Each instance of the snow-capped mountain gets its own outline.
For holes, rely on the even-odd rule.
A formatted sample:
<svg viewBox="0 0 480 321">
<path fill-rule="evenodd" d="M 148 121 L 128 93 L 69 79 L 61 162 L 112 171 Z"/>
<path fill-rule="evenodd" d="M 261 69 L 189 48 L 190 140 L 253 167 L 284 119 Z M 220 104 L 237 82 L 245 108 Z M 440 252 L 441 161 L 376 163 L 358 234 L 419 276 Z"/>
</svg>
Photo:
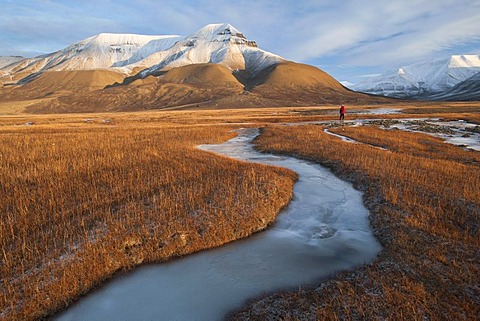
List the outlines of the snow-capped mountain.
<svg viewBox="0 0 480 321">
<path fill-rule="evenodd" d="M 148 68 L 140 76 L 145 77 L 153 73 L 191 64 L 204 63 L 217 63 L 222 64 L 233 70 L 242 69 L 254 74 L 275 63 L 283 61 L 281 57 L 257 48 L 256 42 L 248 39 L 238 30 L 229 24 L 210 24 L 186 37 L 174 35 L 147 36 L 143 35 L 102 33 L 73 44 L 59 51 L 33 58 L 17 60 L 4 57 L 0 60 L 0 83 L 14 83 L 29 80 L 28 75 L 35 73 L 49 71 L 111 69 L 126 73 Z"/>
<path fill-rule="evenodd" d="M 111 67 L 138 66 L 145 66 L 149 67 L 154 64 L 156 64 L 162 55 L 161 53 L 172 47 L 176 42 L 180 41 L 184 38 L 180 36 L 161 36 L 161 38 L 153 40 L 147 43 L 134 53 L 127 59 L 115 62 Z"/>
<path fill-rule="evenodd" d="M 130 34 L 120 34 L 102 33 L 73 44 L 63 49 L 53 53 L 26 59 L 21 59 L 0 68 L 0 82 L 10 82 L 14 83 L 23 79 L 31 74 L 47 71 L 78 70 L 111 69 L 115 63 L 126 61 L 136 54 L 150 54 L 149 50 L 153 51 L 157 48 L 163 49 L 172 45 L 179 36 L 150 36 Z M 129 72 L 128 68 L 118 70 L 124 72 Z M 138 52 L 143 49 L 142 53 Z"/>
<path fill-rule="evenodd" d="M 153 55 L 158 59 L 158 63 L 141 73 L 142 77 L 162 71 L 191 64 L 208 63 L 213 63 L 222 64 L 228 67 L 232 70 L 245 70 L 254 75 L 273 64 L 284 61 L 280 56 L 267 52 L 258 48 L 256 42 L 248 39 L 243 34 L 230 24 L 210 24 L 179 41 L 167 50 L 158 52 Z"/>
<path fill-rule="evenodd" d="M 43 59 L 45 63 L 43 69 L 54 70 L 86 70 L 111 68 L 115 63 L 129 59 L 136 53 L 152 41 L 164 43 L 164 47 L 170 45 L 176 36 L 151 36 L 128 34 L 118 34 L 103 33 L 83 40 L 55 53 L 37 57 L 41 60 Z"/>
<path fill-rule="evenodd" d="M 442 59 L 414 64 L 402 67 L 397 70 L 384 73 L 378 76 L 372 77 L 349 87 L 357 91 L 381 95 L 396 97 L 425 97 L 445 91 L 451 88 L 457 84 L 471 77 L 480 71 L 480 56 L 476 55 L 454 55 L 446 59 Z"/>
<path fill-rule="evenodd" d="M 227 108 L 269 106 L 310 106 L 320 104 L 336 104 L 340 101 L 361 103 L 384 102 L 388 99 L 350 91 L 325 72 L 315 67 L 286 60 L 275 54 L 260 49 L 255 41 L 249 39 L 241 32 L 230 24 L 209 24 L 187 36 L 146 36 L 127 34 L 99 34 L 71 45 L 62 50 L 49 54 L 8 64 L 0 69 L 0 95 L 3 101 L 19 99 L 31 100 L 42 99 L 28 106 L 25 112 L 39 113 L 62 112 L 94 112 L 102 110 L 117 111 L 192 107 Z"/>
<path fill-rule="evenodd" d="M 448 90 L 438 94 L 430 96 L 429 99 L 444 100 L 470 101 L 476 101 L 480 100 L 480 72 L 473 76 L 457 84 Z"/>
</svg>

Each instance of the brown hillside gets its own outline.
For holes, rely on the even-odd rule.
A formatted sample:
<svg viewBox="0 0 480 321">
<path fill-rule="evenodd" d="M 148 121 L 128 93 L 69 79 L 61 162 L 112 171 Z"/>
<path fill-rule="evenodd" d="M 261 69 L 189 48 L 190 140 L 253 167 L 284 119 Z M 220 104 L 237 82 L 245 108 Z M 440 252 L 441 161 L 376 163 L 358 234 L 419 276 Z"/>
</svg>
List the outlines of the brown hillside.
<svg viewBox="0 0 480 321">
<path fill-rule="evenodd" d="M 243 85 L 239 83 L 228 68 L 222 65 L 210 64 L 199 64 L 175 68 L 158 77 L 152 76 L 143 79 L 136 77 L 131 77 L 128 81 L 116 80 L 109 83 L 118 82 L 113 86 L 105 86 L 98 90 L 70 93 L 59 95 L 48 101 L 42 101 L 28 106 L 25 112 L 36 113 L 60 113 L 83 112 L 118 111 L 132 111 L 150 109 L 179 108 L 200 108 L 204 107 L 217 108 L 224 107 L 214 105 L 218 100 L 227 97 L 238 97 L 243 91 Z"/>
<path fill-rule="evenodd" d="M 21 87 L 23 88 L 21 89 L 47 94 L 45 93 L 66 90 L 94 90 L 101 89 L 116 82 L 122 82 L 125 77 L 125 74 L 119 72 L 108 70 L 72 70 L 70 71 L 51 71 L 45 72 L 34 78 Z"/>
<path fill-rule="evenodd" d="M 145 78 L 139 78 L 132 81 L 133 82 L 128 83 L 129 86 L 138 86 L 149 85 L 157 83 L 158 81 L 157 77 L 153 76 L 149 76 Z"/>
<path fill-rule="evenodd" d="M 224 65 L 207 63 L 209 64 L 194 64 L 180 67 L 169 70 L 166 74 L 160 77 L 163 82 L 172 83 L 182 83 L 206 86 L 222 86 L 237 87 L 243 89 L 243 85 L 234 77 L 231 70 Z"/>
<path fill-rule="evenodd" d="M 262 73 L 255 78 L 249 81 L 248 86 L 252 92 L 270 100 L 282 101 L 284 105 L 288 105 L 292 106 L 301 105 L 332 104 L 349 103 L 370 104 L 390 102 L 394 100 L 376 96 L 354 92 L 346 88 L 331 76 L 325 72 L 313 66 L 291 62 L 282 62 L 265 69 Z"/>
<path fill-rule="evenodd" d="M 0 77 L 0 88 L 3 86 L 10 86 L 15 84 L 19 81 L 26 77 L 27 77 L 32 74 L 26 72 L 19 72 L 15 73 L 2 75 Z"/>
<path fill-rule="evenodd" d="M 44 98 L 49 100 L 34 101 L 26 107 L 25 112 L 38 113 L 100 112 L 107 111 L 131 111 L 153 109 L 191 109 L 206 108 L 211 109 L 257 107 L 336 105 L 341 103 L 356 104 L 375 104 L 392 102 L 396 100 L 353 92 L 344 87 L 328 74 L 315 67 L 291 62 L 285 62 L 270 67 L 255 78 L 242 78 L 242 83 L 237 79 L 229 68 L 216 64 L 196 64 L 175 68 L 157 76 L 152 76 L 142 79 L 137 76 L 130 77 L 116 72 L 103 70 L 46 72 L 22 86 L 12 89 L 0 91 L 0 99 L 7 101 Z"/>
<path fill-rule="evenodd" d="M 251 83 L 252 87 L 266 85 L 281 88 L 317 87 L 320 86 L 341 90 L 345 88 L 340 83 L 331 76 L 323 71 L 313 66 L 292 62 L 283 62 L 270 66 L 263 71 Z"/>
</svg>

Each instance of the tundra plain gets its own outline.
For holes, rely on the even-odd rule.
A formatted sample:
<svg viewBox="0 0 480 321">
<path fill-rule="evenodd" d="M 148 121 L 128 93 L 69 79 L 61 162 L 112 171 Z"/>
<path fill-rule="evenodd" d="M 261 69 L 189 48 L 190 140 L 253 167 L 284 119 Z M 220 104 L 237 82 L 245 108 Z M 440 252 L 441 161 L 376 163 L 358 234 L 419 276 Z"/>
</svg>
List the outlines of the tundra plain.
<svg viewBox="0 0 480 321">
<path fill-rule="evenodd" d="M 328 167 L 337 175 L 364 191 L 364 202 L 369 210 L 372 229 L 384 248 L 377 260 L 352 271 L 343 272 L 327 281 L 299 291 L 274 294 L 255 299 L 241 310 L 232 313 L 229 318 L 237 320 L 376 319 L 475 319 L 480 313 L 478 279 L 480 273 L 479 238 L 480 195 L 479 152 L 448 144 L 427 134 L 386 130 L 374 124 L 357 127 L 338 127 L 336 106 L 222 110 L 36 115 L 12 115 L 0 117 L 0 240 L 1 256 L 0 320 L 36 320 L 45 318 L 64 308 L 103 282 L 140 264 L 164 261 L 246 237 L 273 224 L 277 213 L 288 204 L 296 175 L 288 170 L 236 161 L 202 152 L 194 147 L 199 144 L 218 143 L 234 136 L 233 129 L 241 127 L 263 127 L 263 134 L 256 140 L 259 150 L 308 159 Z M 348 106 L 347 119 L 441 118 L 448 120 L 462 119 L 480 125 L 479 103 L 420 104 L 388 105 L 401 110 L 398 114 L 359 113 L 376 106 Z M 351 144 L 324 132 L 325 128 L 365 144 Z M 308 125 L 304 122 L 323 122 Z"/>
</svg>

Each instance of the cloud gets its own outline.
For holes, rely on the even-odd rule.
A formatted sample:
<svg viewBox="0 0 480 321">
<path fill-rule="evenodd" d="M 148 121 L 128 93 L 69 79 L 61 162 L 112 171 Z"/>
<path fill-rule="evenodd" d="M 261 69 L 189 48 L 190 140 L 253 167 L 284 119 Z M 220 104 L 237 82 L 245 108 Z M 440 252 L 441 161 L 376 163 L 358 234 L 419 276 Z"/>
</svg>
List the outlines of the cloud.
<svg viewBox="0 0 480 321">
<path fill-rule="evenodd" d="M 114 21 L 106 18 L 85 14 L 85 11 L 81 11 L 77 8 L 68 6 L 68 3 L 61 5 L 55 3 L 51 1 L 33 1 L 23 5 L 21 1 L 12 3 L 3 1 L 0 3 L 2 10 L 0 17 L 0 48 L 7 48 L 11 51 L 44 53 L 58 50 L 73 42 L 77 41 L 97 33 L 101 30 L 118 28 L 118 24 Z"/>
<path fill-rule="evenodd" d="M 321 12 L 313 12 L 303 19 L 299 28 L 312 31 L 310 36 L 298 39 L 298 43 L 292 45 L 287 54 L 298 60 L 306 60 L 336 55 L 342 58 L 339 62 L 361 65 L 384 64 L 390 65 L 400 61 L 412 60 L 428 56 L 447 49 L 452 49 L 459 44 L 478 41 L 480 37 L 480 3 L 468 0 L 462 1 L 437 1 L 433 2 L 424 0 L 388 2 L 374 0 L 361 4 L 357 1 L 350 1 L 342 2 L 341 7 L 336 7 L 331 10 L 332 15 L 326 16 Z M 311 26 L 308 30 L 305 26 Z"/>
<path fill-rule="evenodd" d="M 404 26 L 405 33 L 397 37 L 388 38 L 382 41 L 376 42 L 367 42 L 358 46 L 354 46 L 349 53 L 345 55 L 346 59 L 360 65 L 384 64 L 387 65 L 412 62 L 412 61 L 441 55 L 447 52 L 451 53 L 471 53 L 469 52 L 456 52 L 457 48 L 462 44 L 470 43 L 477 44 L 480 39 L 480 33 L 477 26 L 480 25 L 480 7 L 478 10 L 467 13 L 463 11 L 462 15 L 458 15 L 459 12 L 441 13 L 425 19 L 420 18 L 413 20 Z M 449 10 L 455 10 L 455 8 L 449 8 Z"/>
<path fill-rule="evenodd" d="M 72 43 L 102 32 L 187 35 L 209 23 L 230 22 L 250 39 L 256 40 L 260 47 L 291 60 L 308 63 L 314 61 L 319 65 L 329 65 L 342 72 L 356 68 L 372 66 L 385 67 L 450 53 L 456 50 L 480 50 L 480 4 L 479 0 L 420 0 L 398 1 L 371 0 L 367 2 L 360 0 L 333 1 L 329 0 L 239 0 L 233 1 L 211 0 L 178 0 L 174 1 L 160 0 L 85 0 L 81 1 L 67 0 L 46 0 L 16 1 L 0 0 L 0 54 L 19 52 L 50 52 L 61 49 Z"/>
</svg>

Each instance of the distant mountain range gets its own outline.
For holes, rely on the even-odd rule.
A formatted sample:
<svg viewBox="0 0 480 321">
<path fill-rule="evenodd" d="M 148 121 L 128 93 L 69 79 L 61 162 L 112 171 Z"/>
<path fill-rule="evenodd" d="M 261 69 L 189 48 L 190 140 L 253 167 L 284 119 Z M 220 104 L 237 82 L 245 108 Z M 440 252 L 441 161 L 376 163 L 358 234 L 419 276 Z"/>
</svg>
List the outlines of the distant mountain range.
<svg viewBox="0 0 480 321">
<path fill-rule="evenodd" d="M 324 104 L 357 103 L 363 104 L 388 102 L 388 99 L 355 92 L 346 88 L 332 77 L 316 67 L 293 62 L 259 48 L 256 43 L 230 24 L 210 24 L 187 36 L 170 35 L 154 36 L 103 33 L 73 44 L 57 52 L 32 58 L 0 57 L 0 97 L 1 101 L 32 100 L 25 112 L 72 112 L 112 110 L 128 110 L 174 108 L 196 108 L 203 107 L 214 108 L 280 106 L 302 106 Z"/>
<path fill-rule="evenodd" d="M 431 97 L 428 98 L 437 100 L 464 101 L 476 101 L 480 100 L 480 73 L 478 73 L 473 76 L 457 84 L 451 88 L 443 92 L 429 96 Z"/>
<path fill-rule="evenodd" d="M 18 82 L 23 75 L 37 72 L 75 70 L 110 69 L 129 74 L 140 69 L 149 68 L 142 73 L 143 77 L 174 68 L 192 64 L 205 63 L 223 64 L 233 70 L 245 70 L 253 75 L 272 64 L 284 61 L 281 57 L 262 50 L 258 48 L 255 41 L 248 40 L 241 32 L 229 24 L 212 24 L 204 27 L 187 37 L 171 35 L 157 36 L 151 36 L 128 34 L 115 34 L 103 33 L 83 40 L 57 52 L 28 59 L 19 59 L 19 57 L 3 57 L 0 61 L 0 81 L 5 84 Z"/>
<path fill-rule="evenodd" d="M 476 55 L 454 55 L 446 59 L 443 59 L 418 63 L 402 67 L 396 70 L 387 72 L 375 77 L 371 77 L 359 83 L 353 85 L 349 85 L 350 88 L 357 91 L 379 95 L 401 98 L 434 99 L 451 100 L 480 100 L 480 96 L 478 95 L 478 82 L 480 70 L 480 56 Z M 477 89 L 473 90 L 475 86 Z"/>
</svg>

